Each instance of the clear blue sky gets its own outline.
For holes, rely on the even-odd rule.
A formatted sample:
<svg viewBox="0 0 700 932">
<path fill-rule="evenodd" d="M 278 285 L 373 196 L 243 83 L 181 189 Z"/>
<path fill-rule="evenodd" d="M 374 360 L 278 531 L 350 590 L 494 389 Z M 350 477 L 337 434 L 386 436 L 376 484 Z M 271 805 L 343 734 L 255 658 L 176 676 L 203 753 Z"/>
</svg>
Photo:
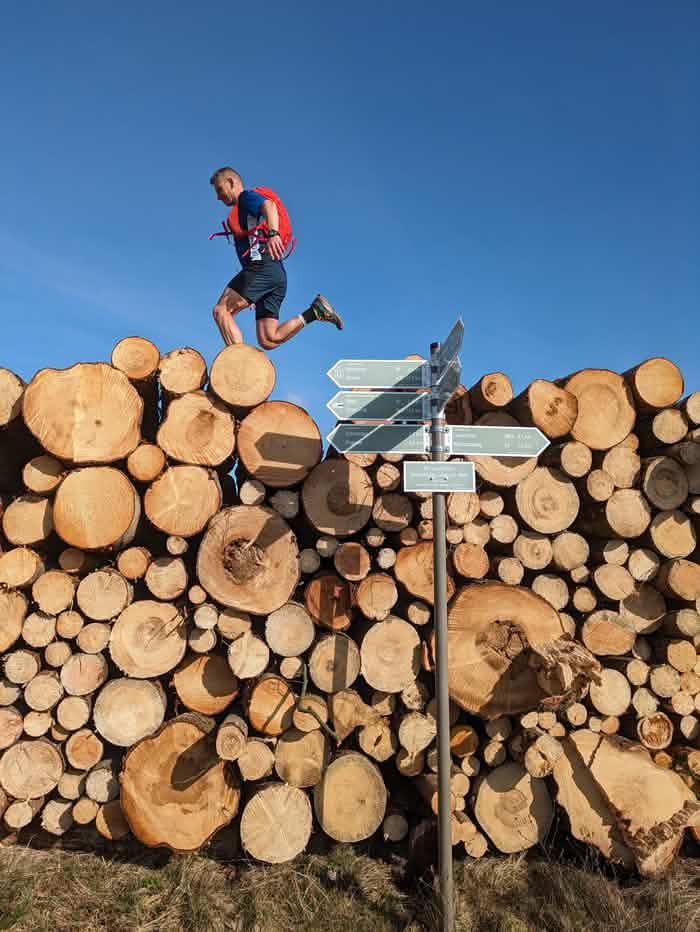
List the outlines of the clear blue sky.
<svg viewBox="0 0 700 932">
<path fill-rule="evenodd" d="M 316 323 L 272 356 L 279 374 L 275 396 L 305 404 L 326 433 L 333 421 L 323 405 L 335 389 L 324 373 L 338 357 L 402 357 L 444 337 L 460 314 L 468 327 L 462 366 L 466 385 L 495 368 L 509 373 L 518 391 L 535 377 L 555 378 L 589 365 L 623 370 L 650 355 L 667 355 L 683 367 L 687 390 L 700 389 L 700 5 L 697 0 L 498 3 L 277 2 L 243 3 L 4 2 L 0 52 L 0 308 L 0 362 L 28 379 L 38 368 L 109 357 L 113 343 L 127 334 L 144 334 L 164 351 L 192 344 L 211 362 L 220 347 L 210 308 L 237 265 L 226 243 L 206 241 L 225 213 L 207 182 L 212 169 L 231 163 L 249 184 L 275 187 L 288 205 L 300 242 L 288 266 L 290 284 L 285 309 L 290 315 L 304 308 L 318 289 L 327 294 L 347 317 L 345 332 Z M 251 311 L 243 315 L 246 339 L 255 339 Z"/>
</svg>

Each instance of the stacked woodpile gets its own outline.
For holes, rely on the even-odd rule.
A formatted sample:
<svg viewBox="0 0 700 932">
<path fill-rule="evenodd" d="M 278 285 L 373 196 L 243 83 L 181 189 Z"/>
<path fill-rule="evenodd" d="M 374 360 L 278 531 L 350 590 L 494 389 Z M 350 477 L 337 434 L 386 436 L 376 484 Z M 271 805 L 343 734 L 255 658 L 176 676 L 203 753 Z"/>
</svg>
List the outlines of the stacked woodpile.
<svg viewBox="0 0 700 932">
<path fill-rule="evenodd" d="M 323 455 L 321 436 L 312 416 L 294 404 L 270 399 L 276 376 L 268 356 L 250 346 L 228 347 L 207 367 L 200 353 L 187 347 L 162 356 L 150 341 L 131 336 L 115 346 L 110 363 L 80 363 L 66 370 L 40 370 L 28 384 L 0 368 L 0 809 L 7 834 L 39 826 L 56 835 L 89 823 L 110 840 L 132 833 L 144 844 L 193 851 L 238 816 L 242 847 L 254 857 L 272 863 L 293 858 L 319 829 L 338 842 L 358 842 L 378 833 L 389 843 L 408 838 L 414 851 L 431 835 L 437 804 L 432 614 L 432 517 L 430 496 L 404 495 L 399 455 Z M 683 397 L 683 376 L 671 361 L 652 358 L 624 375 L 589 368 L 559 382 L 535 381 L 517 398 L 506 375 L 494 372 L 454 394 L 447 410 L 451 423 L 538 426 L 553 442 L 540 459 L 478 458 L 478 492 L 450 494 L 447 502 L 453 842 L 470 856 L 524 850 L 546 839 L 558 803 L 574 835 L 613 860 L 653 875 L 669 865 L 687 828 L 700 832 L 700 554 L 696 537 L 700 503 L 700 392 Z"/>
</svg>

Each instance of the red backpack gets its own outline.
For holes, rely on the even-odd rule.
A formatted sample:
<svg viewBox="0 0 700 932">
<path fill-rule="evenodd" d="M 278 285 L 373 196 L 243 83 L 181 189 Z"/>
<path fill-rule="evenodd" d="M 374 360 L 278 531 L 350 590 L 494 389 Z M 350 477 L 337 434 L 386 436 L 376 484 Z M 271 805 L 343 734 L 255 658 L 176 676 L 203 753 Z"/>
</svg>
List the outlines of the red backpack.
<svg viewBox="0 0 700 932">
<path fill-rule="evenodd" d="M 229 213 L 227 220 L 222 222 L 223 231 L 211 234 L 209 238 L 210 240 L 218 236 L 227 236 L 227 241 L 231 235 L 236 239 L 253 239 L 250 247 L 243 255 L 243 259 L 249 254 L 253 246 L 259 242 L 264 245 L 267 241 L 267 225 L 264 221 L 251 229 L 242 229 L 239 222 L 238 207 L 236 203 Z M 277 194 L 269 188 L 261 187 L 254 187 L 253 190 L 264 198 L 271 200 L 275 203 L 278 213 L 278 229 L 285 251 L 284 260 L 290 256 L 296 244 L 296 239 L 292 234 L 292 228 L 289 215 L 283 203 Z"/>
</svg>

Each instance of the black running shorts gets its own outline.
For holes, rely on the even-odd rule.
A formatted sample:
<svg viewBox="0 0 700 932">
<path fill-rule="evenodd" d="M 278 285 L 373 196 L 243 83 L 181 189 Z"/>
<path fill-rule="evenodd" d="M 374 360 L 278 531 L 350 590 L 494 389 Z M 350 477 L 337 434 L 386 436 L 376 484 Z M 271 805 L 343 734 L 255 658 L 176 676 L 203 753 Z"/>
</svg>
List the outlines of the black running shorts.
<svg viewBox="0 0 700 932">
<path fill-rule="evenodd" d="M 255 316 L 257 320 L 269 318 L 278 319 L 281 305 L 285 297 L 287 288 L 287 280 L 286 271 L 282 263 L 277 261 L 268 262 L 252 262 L 244 268 L 229 282 L 227 286 L 248 300 L 256 309 Z"/>
</svg>

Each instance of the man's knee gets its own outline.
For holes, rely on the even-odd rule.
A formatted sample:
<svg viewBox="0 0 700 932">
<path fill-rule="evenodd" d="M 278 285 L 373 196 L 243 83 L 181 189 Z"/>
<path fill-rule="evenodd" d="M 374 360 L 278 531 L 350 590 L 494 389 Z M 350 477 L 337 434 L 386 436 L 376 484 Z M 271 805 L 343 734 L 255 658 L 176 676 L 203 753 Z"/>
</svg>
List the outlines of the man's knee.
<svg viewBox="0 0 700 932">
<path fill-rule="evenodd" d="M 275 342 L 265 336 L 260 335 L 258 338 L 258 343 L 260 347 L 266 350 L 271 350 L 277 348 L 280 344 L 277 342 Z"/>
</svg>

